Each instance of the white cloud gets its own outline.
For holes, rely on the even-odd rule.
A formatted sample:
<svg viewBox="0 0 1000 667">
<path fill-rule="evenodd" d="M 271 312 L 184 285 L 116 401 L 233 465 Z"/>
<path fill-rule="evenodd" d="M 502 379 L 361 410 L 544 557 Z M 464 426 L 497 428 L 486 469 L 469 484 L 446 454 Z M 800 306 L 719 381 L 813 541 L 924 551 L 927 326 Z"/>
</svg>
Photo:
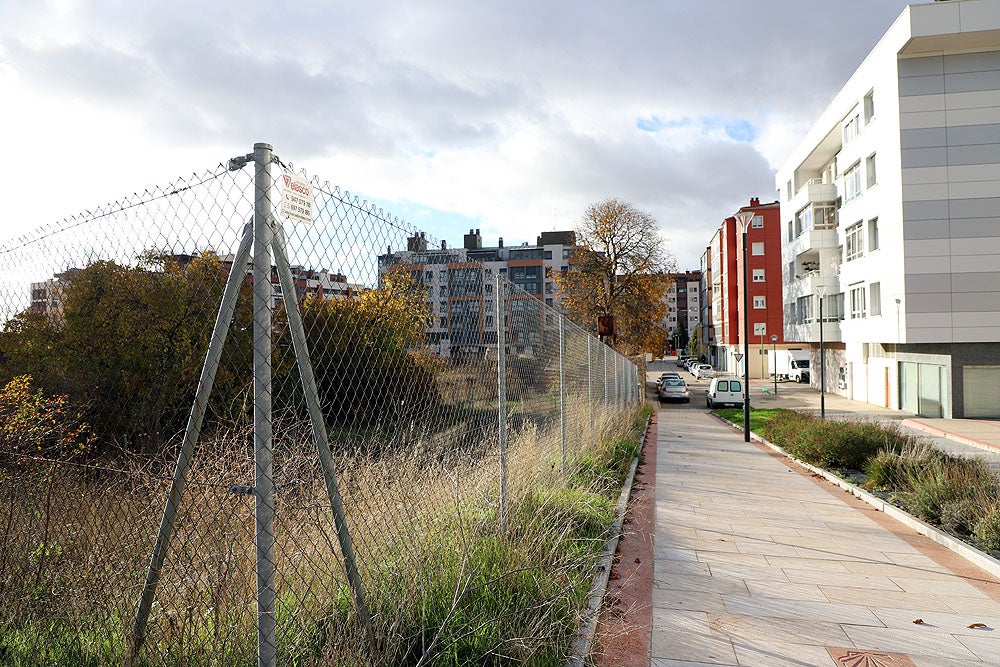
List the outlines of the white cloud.
<svg viewBox="0 0 1000 667">
<path fill-rule="evenodd" d="M 0 182 L 7 213 L 0 225 L 0 237 L 11 238 L 35 226 L 249 151 L 254 141 L 269 140 L 283 157 L 356 193 L 448 215 L 416 215 L 412 221 L 457 244 L 457 220 L 472 220 L 487 233 L 531 241 L 539 230 L 572 226 L 587 204 L 610 195 L 624 197 L 658 217 L 682 268 L 694 268 L 713 228 L 752 196 L 772 200 L 774 168 L 904 6 L 905 0 L 823 2 L 718 0 L 705 3 L 498 2 L 362 3 L 211 3 L 25 2 L 0 3 L 0 118 L 9 159 L 0 161 Z M 647 131 L 638 128 L 639 119 L 657 119 Z"/>
</svg>

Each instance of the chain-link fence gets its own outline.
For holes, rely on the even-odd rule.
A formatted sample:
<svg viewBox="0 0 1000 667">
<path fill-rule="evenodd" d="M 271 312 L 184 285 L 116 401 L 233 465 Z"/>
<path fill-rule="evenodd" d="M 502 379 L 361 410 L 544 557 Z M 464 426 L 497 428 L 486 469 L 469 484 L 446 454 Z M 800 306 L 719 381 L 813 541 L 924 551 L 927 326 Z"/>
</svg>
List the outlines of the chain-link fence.
<svg viewBox="0 0 1000 667">
<path fill-rule="evenodd" d="M 510 284 L 498 266 L 474 261 L 336 187 L 313 179 L 311 224 L 292 223 L 278 216 L 281 180 L 295 171 L 258 144 L 252 154 L 38 231 L 0 248 L 0 661 L 14 665 L 495 664 L 556 660 L 568 642 L 614 496 L 613 468 L 640 394 L 637 367 L 537 298 Z"/>
</svg>

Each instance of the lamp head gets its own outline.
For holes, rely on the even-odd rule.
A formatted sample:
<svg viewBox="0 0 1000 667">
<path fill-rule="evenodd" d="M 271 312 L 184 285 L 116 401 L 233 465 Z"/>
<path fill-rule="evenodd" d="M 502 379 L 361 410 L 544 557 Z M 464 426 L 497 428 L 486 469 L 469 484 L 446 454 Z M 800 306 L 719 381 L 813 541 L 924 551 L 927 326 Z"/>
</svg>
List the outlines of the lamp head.
<svg viewBox="0 0 1000 667">
<path fill-rule="evenodd" d="M 741 231 L 745 233 L 747 230 L 753 217 L 753 213 L 744 211 L 736 214 L 735 217 L 741 227 Z"/>
</svg>

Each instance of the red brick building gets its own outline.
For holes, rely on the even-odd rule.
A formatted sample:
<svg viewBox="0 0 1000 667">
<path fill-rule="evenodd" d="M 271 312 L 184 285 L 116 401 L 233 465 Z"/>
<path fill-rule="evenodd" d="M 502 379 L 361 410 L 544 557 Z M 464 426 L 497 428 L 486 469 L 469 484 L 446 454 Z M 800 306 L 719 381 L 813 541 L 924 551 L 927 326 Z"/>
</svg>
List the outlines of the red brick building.
<svg viewBox="0 0 1000 667">
<path fill-rule="evenodd" d="M 712 286 L 711 291 L 714 337 L 709 352 L 710 362 L 718 369 L 742 375 L 744 366 L 735 356 L 743 353 L 744 312 L 742 299 L 746 288 L 748 300 L 750 356 L 749 369 L 751 377 L 768 377 L 767 356 L 772 347 L 771 334 L 777 334 L 776 346 L 787 349 L 783 336 L 783 301 L 780 210 L 778 201 L 762 204 L 758 198 L 751 198 L 749 205 L 741 207 L 736 213 L 749 212 L 753 216 L 747 230 L 747 273 L 750 280 L 745 286 L 741 228 L 735 217 L 726 218 L 713 236 L 710 246 Z"/>
</svg>

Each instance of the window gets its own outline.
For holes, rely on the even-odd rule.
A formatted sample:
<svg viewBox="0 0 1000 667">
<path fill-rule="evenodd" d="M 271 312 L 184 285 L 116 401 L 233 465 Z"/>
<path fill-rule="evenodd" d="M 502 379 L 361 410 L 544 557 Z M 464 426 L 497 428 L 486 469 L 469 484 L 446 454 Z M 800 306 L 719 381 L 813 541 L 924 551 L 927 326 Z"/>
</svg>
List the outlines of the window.
<svg viewBox="0 0 1000 667">
<path fill-rule="evenodd" d="M 430 286 L 426 289 L 428 289 L 428 296 L 431 298 L 433 298 L 434 294 L 434 287 L 432 286 Z"/>
<path fill-rule="evenodd" d="M 805 323 L 811 322 L 813 318 L 813 299 L 811 295 L 797 298 L 796 303 L 796 319 L 798 322 Z"/>
<path fill-rule="evenodd" d="M 839 321 L 843 319 L 843 302 L 844 296 L 841 292 L 837 294 L 827 295 L 822 299 L 823 313 L 823 321 L 827 322 L 834 321 Z"/>
<path fill-rule="evenodd" d="M 789 282 L 796 278 L 795 266 L 795 262 L 793 261 L 788 263 L 787 270 L 787 274 Z"/>
<path fill-rule="evenodd" d="M 549 260 L 553 259 L 553 255 L 551 250 L 547 250 L 545 251 L 544 252 L 544 259 Z"/>
<path fill-rule="evenodd" d="M 445 270 L 441 270 L 440 272 L 439 270 L 439 280 L 442 281 L 446 281 L 447 279 L 447 273 Z"/>
<path fill-rule="evenodd" d="M 866 173 L 867 179 L 866 184 L 869 189 L 877 184 L 875 154 L 871 154 L 866 160 Z"/>
<path fill-rule="evenodd" d="M 866 291 L 864 286 L 855 287 L 850 290 L 850 315 L 851 319 L 858 319 L 866 317 Z"/>
<path fill-rule="evenodd" d="M 812 224 L 812 208 L 808 206 L 796 212 L 794 220 L 794 231 L 796 237 L 811 228 Z"/>
<path fill-rule="evenodd" d="M 752 217 L 751 226 L 753 228 L 764 228 L 764 220 L 763 216 L 756 215 Z"/>
<path fill-rule="evenodd" d="M 753 296 L 753 309 L 766 309 L 766 296 Z"/>
<path fill-rule="evenodd" d="M 485 319 L 485 326 L 488 327 L 493 327 L 494 325 L 494 319 L 492 315 L 488 315 Z"/>
<path fill-rule="evenodd" d="M 446 327 L 447 325 L 447 318 L 445 317 L 440 317 L 439 320 L 439 326 L 442 327 Z"/>
<path fill-rule="evenodd" d="M 754 323 L 753 328 L 754 329 L 753 336 L 766 336 L 766 323 Z"/>
<path fill-rule="evenodd" d="M 552 307 L 553 305 L 553 299 L 551 298 L 546 298 L 545 301 L 546 306 Z"/>
<path fill-rule="evenodd" d="M 448 296 L 448 288 L 446 285 L 442 285 L 439 290 L 439 296 L 443 297 Z"/>
<path fill-rule="evenodd" d="M 864 255 L 864 244 L 862 232 L 862 222 L 857 222 L 846 230 L 846 261 L 851 261 Z"/>
<path fill-rule="evenodd" d="M 751 254 L 755 256 L 759 256 L 764 255 L 764 242 L 753 242 L 752 245 Z"/>
<path fill-rule="evenodd" d="M 861 194 L 861 174 L 860 163 L 856 163 L 844 172 L 845 192 L 845 201 L 849 201 L 857 197 Z"/>
<path fill-rule="evenodd" d="M 443 300 L 442 300 L 440 301 L 439 302 L 439 310 L 443 312 L 447 311 L 447 301 Z"/>
<path fill-rule="evenodd" d="M 879 248 L 878 218 L 874 218 L 868 221 L 868 247 L 869 251 L 873 251 Z"/>
<path fill-rule="evenodd" d="M 567 248 L 562 249 L 562 259 L 565 260 L 569 259 L 571 255 L 571 249 Z"/>
<path fill-rule="evenodd" d="M 765 269 L 752 269 L 752 282 L 765 282 Z"/>
<path fill-rule="evenodd" d="M 875 114 L 873 91 L 869 91 L 865 96 L 863 101 L 864 113 L 864 121 L 866 125 L 872 120 Z"/>
<path fill-rule="evenodd" d="M 872 316 L 881 316 L 881 305 L 880 282 L 874 282 L 869 285 L 869 311 Z"/>
<path fill-rule="evenodd" d="M 843 128 L 843 145 L 845 146 L 855 139 L 858 135 L 860 122 L 860 115 L 855 114 L 848 119 Z"/>
<path fill-rule="evenodd" d="M 425 280 L 428 281 L 432 281 L 433 279 L 433 271 L 425 271 Z"/>
<path fill-rule="evenodd" d="M 789 220 L 787 224 L 787 240 L 790 241 L 794 240 L 795 236 L 794 235 L 794 230 L 793 221 Z"/>
<path fill-rule="evenodd" d="M 786 199 L 790 200 L 791 199 L 793 195 L 792 188 L 792 182 L 790 179 L 787 181 L 786 188 Z"/>
</svg>

